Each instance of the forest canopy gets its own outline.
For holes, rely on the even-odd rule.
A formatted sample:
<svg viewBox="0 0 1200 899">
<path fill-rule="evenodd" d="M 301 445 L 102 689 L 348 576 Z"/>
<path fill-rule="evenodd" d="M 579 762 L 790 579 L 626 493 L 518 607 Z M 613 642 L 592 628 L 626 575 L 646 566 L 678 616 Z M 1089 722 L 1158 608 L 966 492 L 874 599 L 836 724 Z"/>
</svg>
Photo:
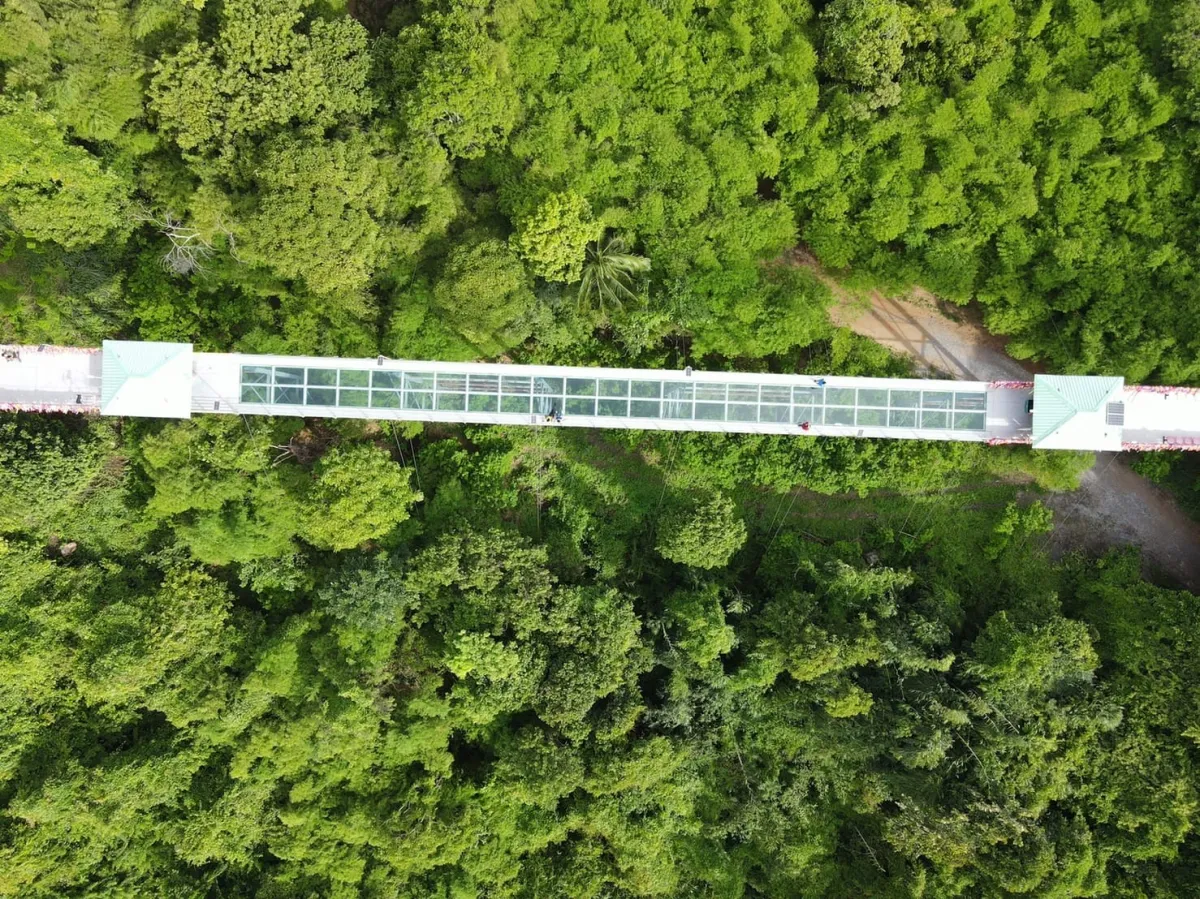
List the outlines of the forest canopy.
<svg viewBox="0 0 1200 899">
<path fill-rule="evenodd" d="M 0 896 L 485 898 L 1189 896 L 1200 881 L 1200 660 L 1197 597 L 1143 571 L 1136 554 L 1050 555 L 1053 518 L 1038 491 L 1071 488 L 1090 458 L 964 443 L 466 427 L 211 416 L 178 422 L 0 414 Z M 97 344 L 105 338 L 190 341 L 202 350 L 909 375 L 905 362 L 829 323 L 827 273 L 855 285 L 897 290 L 918 284 L 957 304 L 975 303 L 1012 355 L 1058 370 L 1200 385 L 1197 160 L 1200 138 L 1200 3 L 1195 0 L 661 0 L 0 0 L 0 343 Z"/>
</svg>

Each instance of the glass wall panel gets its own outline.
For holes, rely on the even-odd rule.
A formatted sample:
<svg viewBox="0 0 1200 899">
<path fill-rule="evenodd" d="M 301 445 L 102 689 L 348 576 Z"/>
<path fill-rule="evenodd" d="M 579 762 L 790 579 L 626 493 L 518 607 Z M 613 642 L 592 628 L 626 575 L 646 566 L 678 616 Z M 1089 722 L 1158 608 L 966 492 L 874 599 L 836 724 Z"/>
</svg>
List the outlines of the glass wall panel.
<svg viewBox="0 0 1200 899">
<path fill-rule="evenodd" d="M 606 397 L 625 397 L 629 396 L 630 388 L 629 381 L 625 380 L 611 380 L 608 379 L 599 381 L 600 395 Z"/>
<path fill-rule="evenodd" d="M 433 396 L 432 392 L 417 391 L 407 390 L 404 395 L 404 408 L 412 410 L 427 410 L 432 409 L 433 403 Z"/>
<path fill-rule="evenodd" d="M 915 428 L 917 425 L 918 414 L 917 410 L 899 409 L 889 411 L 889 427 Z"/>
<path fill-rule="evenodd" d="M 758 420 L 758 409 L 757 405 L 745 404 L 737 404 L 730 402 L 727 407 L 727 420 L 731 421 L 752 422 Z"/>
<path fill-rule="evenodd" d="M 922 408 L 927 409 L 950 409 L 953 394 L 945 392 L 938 392 L 924 391 L 922 394 Z"/>
<path fill-rule="evenodd" d="M 888 404 L 888 391 L 885 389 L 858 389 L 857 403 L 859 406 L 886 407 Z"/>
<path fill-rule="evenodd" d="M 986 393 L 966 393 L 956 392 L 954 395 L 955 399 L 954 410 L 975 411 L 982 411 L 986 412 L 987 400 Z"/>
<path fill-rule="evenodd" d="M 856 424 L 861 427 L 885 427 L 887 423 L 887 411 L 880 409 L 873 409 L 859 408 L 857 412 Z"/>
<path fill-rule="evenodd" d="M 298 385 L 304 383 L 304 368 L 284 368 L 276 367 L 274 370 L 275 384 L 280 385 Z"/>
<path fill-rule="evenodd" d="M 855 405 L 856 399 L 856 390 L 853 388 L 832 388 L 826 388 L 825 395 L 825 401 L 826 405 L 834 405 L 851 406 Z"/>
<path fill-rule="evenodd" d="M 499 397 L 493 394 L 480 394 L 472 393 L 468 395 L 468 410 L 474 412 L 494 412 L 498 411 L 499 405 Z"/>
<path fill-rule="evenodd" d="M 311 368 L 307 370 L 307 384 L 314 386 L 323 386 L 336 387 L 338 382 L 338 370 L 334 369 L 315 369 Z"/>
<path fill-rule="evenodd" d="M 457 393 L 443 393 L 439 392 L 436 396 L 436 409 L 443 411 L 464 411 L 466 407 L 466 399 L 465 394 Z"/>
<path fill-rule="evenodd" d="M 917 409 L 920 405 L 920 391 L 916 390 L 890 390 L 890 405 L 894 408 Z"/>
<path fill-rule="evenodd" d="M 957 430 L 968 430 L 981 431 L 986 430 L 986 412 L 956 412 L 954 414 L 954 422 L 953 427 Z"/>
<path fill-rule="evenodd" d="M 664 398 L 671 400 L 686 400 L 690 402 L 693 397 L 693 384 L 674 382 L 664 382 Z"/>
<path fill-rule="evenodd" d="M 374 408 L 399 408 L 401 405 L 402 395 L 401 391 L 395 390 L 373 390 L 371 393 L 371 406 Z"/>
<path fill-rule="evenodd" d="M 500 403 L 500 411 L 504 413 L 519 414 L 529 414 L 531 407 L 531 399 L 528 395 L 522 396 L 502 395 Z"/>
<path fill-rule="evenodd" d="M 368 387 L 369 372 L 364 370 L 348 370 L 344 369 L 340 371 L 340 386 L 345 387 L 360 388 L 364 388 Z"/>
<path fill-rule="evenodd" d="M 726 399 L 726 395 L 727 385 L 723 383 L 717 384 L 698 382 L 695 387 L 695 396 L 697 401 L 719 402 L 724 403 Z"/>
<path fill-rule="evenodd" d="M 791 386 L 767 385 L 761 387 L 760 401 L 764 403 L 781 404 L 791 404 Z"/>
<path fill-rule="evenodd" d="M 766 422 L 787 423 L 789 420 L 790 406 L 778 405 L 762 405 L 759 407 L 760 417 L 760 421 Z"/>
<path fill-rule="evenodd" d="M 569 378 L 567 381 L 567 394 L 572 396 L 585 397 L 595 396 L 597 392 L 597 383 L 595 379 L 585 379 Z"/>
<path fill-rule="evenodd" d="M 759 391 L 758 385 L 729 384 L 728 402 L 757 403 Z"/>
<path fill-rule="evenodd" d="M 502 392 L 506 394 L 515 395 L 528 395 L 531 391 L 531 378 L 523 376 L 503 376 L 502 381 Z"/>
<path fill-rule="evenodd" d="M 854 425 L 855 421 L 855 409 L 851 408 L 831 407 L 825 407 L 825 424 L 830 425 Z"/>
<path fill-rule="evenodd" d="M 252 385 L 244 385 L 241 390 L 241 402 L 248 403 L 269 403 L 269 392 L 270 388 L 264 385 L 260 386 Z"/>
<path fill-rule="evenodd" d="M 371 374 L 372 387 L 395 389 L 402 388 L 403 372 L 388 371 L 376 371 Z"/>
<path fill-rule="evenodd" d="M 267 384 L 271 383 L 272 368 L 269 366 L 241 366 L 241 382 L 245 384 Z"/>
<path fill-rule="evenodd" d="M 436 377 L 436 388 L 439 392 L 447 392 L 462 393 L 466 391 L 467 376 L 464 374 L 443 374 L 439 373 Z"/>
<path fill-rule="evenodd" d="M 577 415 L 592 416 L 596 414 L 595 411 L 596 400 L 592 397 L 568 397 L 566 400 L 566 414 L 571 415 Z"/>
<path fill-rule="evenodd" d="M 362 389 L 340 389 L 338 399 L 338 405 L 342 407 L 347 407 L 364 408 L 368 406 L 369 396 L 369 391 Z"/>
<path fill-rule="evenodd" d="M 306 401 L 308 405 L 333 406 L 337 406 L 337 392 L 336 388 L 324 387 L 319 388 L 308 388 L 307 392 Z"/>
<path fill-rule="evenodd" d="M 633 381 L 631 385 L 633 398 L 652 398 L 656 399 L 661 397 L 662 385 L 662 381 Z"/>
<path fill-rule="evenodd" d="M 469 376 L 468 389 L 470 393 L 495 394 L 499 392 L 499 386 L 500 378 L 496 375 L 479 375 L 473 374 Z"/>
<path fill-rule="evenodd" d="M 434 376 L 429 373 L 415 373 L 409 372 L 404 375 L 405 390 L 410 390 L 427 391 L 433 389 Z"/>
<path fill-rule="evenodd" d="M 563 392 L 563 378 L 556 378 L 534 377 L 533 393 L 537 394 L 552 395 L 561 395 Z"/>
<path fill-rule="evenodd" d="M 604 416 L 619 416 L 624 417 L 628 415 L 628 400 L 622 399 L 599 399 L 599 415 Z"/>
<path fill-rule="evenodd" d="M 303 398 L 303 388 L 297 387 L 286 387 L 280 386 L 274 388 L 273 402 L 281 404 L 293 404 L 298 405 L 302 404 Z"/>
<path fill-rule="evenodd" d="M 794 390 L 793 402 L 797 405 L 822 405 L 824 401 L 824 389 L 817 387 L 795 387 Z"/>
<path fill-rule="evenodd" d="M 688 383 L 672 382 L 663 382 L 663 388 L 664 394 L 663 417 L 670 419 L 691 419 L 693 415 L 692 405 L 693 385 Z"/>
<path fill-rule="evenodd" d="M 631 403 L 630 415 L 633 417 L 644 418 L 659 418 L 661 415 L 660 402 L 657 400 L 643 400 L 633 399 Z"/>
<path fill-rule="evenodd" d="M 941 411 L 922 411 L 921 418 L 921 427 L 924 429 L 945 429 L 949 427 L 949 412 Z"/>
<path fill-rule="evenodd" d="M 720 421 L 725 420 L 725 407 L 724 403 L 717 403 L 697 402 L 695 408 L 695 419 L 699 420 Z"/>
</svg>

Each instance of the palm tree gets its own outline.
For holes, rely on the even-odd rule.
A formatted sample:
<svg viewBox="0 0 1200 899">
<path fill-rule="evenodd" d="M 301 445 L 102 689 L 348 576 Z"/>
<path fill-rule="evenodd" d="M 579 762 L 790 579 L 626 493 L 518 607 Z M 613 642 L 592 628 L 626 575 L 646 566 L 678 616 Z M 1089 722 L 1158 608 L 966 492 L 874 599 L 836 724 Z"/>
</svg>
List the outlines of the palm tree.
<svg viewBox="0 0 1200 899">
<path fill-rule="evenodd" d="M 579 292 L 579 306 L 594 304 L 602 312 L 607 312 L 610 305 L 622 310 L 624 300 L 636 301 L 636 297 L 631 288 L 634 273 L 650 271 L 651 264 L 648 258 L 627 253 L 625 242 L 619 237 L 613 236 L 603 242 L 597 241 L 587 246 Z"/>
</svg>

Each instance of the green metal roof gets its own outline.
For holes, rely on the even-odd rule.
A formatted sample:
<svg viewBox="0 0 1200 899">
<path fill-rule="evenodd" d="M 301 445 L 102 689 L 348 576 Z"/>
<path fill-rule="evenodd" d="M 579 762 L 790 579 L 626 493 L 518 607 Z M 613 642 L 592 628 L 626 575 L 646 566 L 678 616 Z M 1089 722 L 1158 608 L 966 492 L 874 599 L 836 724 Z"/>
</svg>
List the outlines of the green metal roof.
<svg viewBox="0 0 1200 899">
<path fill-rule="evenodd" d="M 128 408 L 113 410 L 114 403 L 135 408 L 142 405 L 143 394 L 148 397 L 155 393 L 155 388 L 167 385 L 156 385 L 153 376 L 174 360 L 184 355 L 191 356 L 192 344 L 126 341 L 104 341 L 102 355 L 101 414 L 131 414 Z"/>
<path fill-rule="evenodd" d="M 1119 377 L 1105 377 L 1038 375 L 1035 379 L 1033 421 L 1033 445 L 1035 446 L 1052 435 L 1080 413 L 1095 413 L 1116 393 L 1124 387 L 1124 379 Z"/>
</svg>

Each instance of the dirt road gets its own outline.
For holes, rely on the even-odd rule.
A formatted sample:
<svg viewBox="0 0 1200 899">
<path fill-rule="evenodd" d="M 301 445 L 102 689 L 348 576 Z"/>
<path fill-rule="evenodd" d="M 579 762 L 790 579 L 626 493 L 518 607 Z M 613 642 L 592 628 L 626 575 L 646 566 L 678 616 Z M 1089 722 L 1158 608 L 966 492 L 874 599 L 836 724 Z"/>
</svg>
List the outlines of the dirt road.
<svg viewBox="0 0 1200 899">
<path fill-rule="evenodd" d="M 1194 591 L 1200 590 L 1200 527 L 1183 513 L 1169 495 L 1130 469 L 1119 454 L 1098 454 L 1096 465 L 1083 475 L 1078 491 L 1039 496 L 1055 513 L 1055 528 L 1048 547 L 1055 556 L 1074 550 L 1097 554 L 1113 547 L 1136 546 L 1142 550 L 1147 575 L 1162 583 L 1178 582 Z M 876 293 L 859 299 L 832 285 L 838 302 L 830 312 L 836 322 L 916 360 L 928 371 L 944 373 L 961 380 L 1030 379 L 1035 368 L 1009 358 L 1000 339 L 988 334 L 969 312 L 945 305 L 927 293 L 917 292 L 907 299 L 886 298 Z"/>
</svg>

